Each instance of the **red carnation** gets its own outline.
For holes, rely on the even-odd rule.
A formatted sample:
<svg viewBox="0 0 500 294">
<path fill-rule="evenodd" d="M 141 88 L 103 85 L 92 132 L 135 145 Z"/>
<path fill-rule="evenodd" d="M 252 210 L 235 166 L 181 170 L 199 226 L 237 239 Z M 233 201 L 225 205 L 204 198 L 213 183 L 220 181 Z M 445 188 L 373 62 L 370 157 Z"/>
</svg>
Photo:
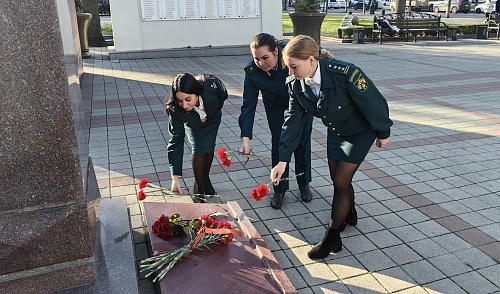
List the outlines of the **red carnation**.
<svg viewBox="0 0 500 294">
<path fill-rule="evenodd" d="M 159 219 L 154 222 L 152 226 L 152 230 L 153 234 L 164 240 L 171 240 L 173 237 L 173 225 L 170 221 L 170 219 L 163 214 L 162 215 Z"/>
<path fill-rule="evenodd" d="M 142 200 L 146 199 L 146 196 L 143 190 L 141 189 L 138 193 L 138 200 L 142 201 Z"/>
<path fill-rule="evenodd" d="M 269 196 L 268 195 L 269 190 L 270 190 L 268 186 L 264 184 L 260 184 L 256 189 L 257 195 L 261 197 Z"/>
<path fill-rule="evenodd" d="M 149 182 L 147 178 L 142 178 L 140 181 L 139 185 L 139 189 L 142 189 L 146 187 L 148 183 Z"/>
<path fill-rule="evenodd" d="M 268 186 L 264 184 L 260 184 L 259 186 L 251 191 L 251 198 L 258 202 L 262 200 L 262 198 L 268 196 L 269 188 Z"/>
<path fill-rule="evenodd" d="M 225 235 L 225 238 L 221 239 L 221 243 L 226 245 L 230 242 L 233 241 L 234 235 L 231 233 Z M 230 223 L 226 221 L 223 221 L 218 224 L 218 228 L 224 228 L 231 229 L 231 225 Z"/>
<path fill-rule="evenodd" d="M 228 167 L 231 165 L 231 160 L 227 158 L 223 158 L 225 159 L 222 159 L 222 165 Z"/>
<path fill-rule="evenodd" d="M 217 152 L 219 159 L 223 160 L 221 159 L 227 158 L 226 152 L 225 148 L 221 147 L 220 149 L 219 147 L 218 154 Z"/>
<path fill-rule="evenodd" d="M 262 197 L 259 197 L 257 194 L 257 193 L 256 189 L 252 189 L 251 194 L 252 199 L 253 199 L 258 202 L 260 202 L 262 199 Z"/>
</svg>

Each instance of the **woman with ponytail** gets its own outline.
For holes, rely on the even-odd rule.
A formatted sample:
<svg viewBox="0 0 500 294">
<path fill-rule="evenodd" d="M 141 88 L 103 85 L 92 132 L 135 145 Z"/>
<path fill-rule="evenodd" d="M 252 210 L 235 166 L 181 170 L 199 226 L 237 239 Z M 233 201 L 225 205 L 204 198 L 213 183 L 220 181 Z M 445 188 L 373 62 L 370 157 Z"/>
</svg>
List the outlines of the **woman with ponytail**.
<svg viewBox="0 0 500 294">
<path fill-rule="evenodd" d="M 333 200 L 328 228 L 322 241 L 309 251 L 308 256 L 312 259 L 321 259 L 326 257 L 332 252 L 342 251 L 341 233 L 347 224 L 357 225 L 352 178 L 375 140 L 377 147 L 382 148 L 388 143 L 392 124 L 386 100 L 361 69 L 350 63 L 337 60 L 327 50 L 320 50 L 318 45 L 310 36 L 298 35 L 289 42 L 283 52 L 283 58 L 289 69 L 289 77 L 287 82 L 290 98 L 289 106 L 285 114 L 285 120 L 282 130 L 279 148 L 280 162 L 272 169 L 270 177 L 272 181 L 279 182 L 290 159 L 291 152 L 296 146 L 299 135 L 304 128 L 307 115 L 311 113 L 320 118 L 327 129 L 327 153 L 330 176 L 333 183 Z"/>
</svg>

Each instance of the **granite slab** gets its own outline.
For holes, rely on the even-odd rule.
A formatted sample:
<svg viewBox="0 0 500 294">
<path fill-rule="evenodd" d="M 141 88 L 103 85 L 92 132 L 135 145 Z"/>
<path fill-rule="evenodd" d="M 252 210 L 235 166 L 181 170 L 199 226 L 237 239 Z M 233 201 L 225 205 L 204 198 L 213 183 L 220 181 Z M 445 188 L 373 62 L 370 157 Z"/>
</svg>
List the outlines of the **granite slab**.
<svg viewBox="0 0 500 294">
<path fill-rule="evenodd" d="M 217 244 L 210 245 L 210 250 L 195 251 L 185 257 L 174 266 L 160 282 L 160 286 L 162 294 L 173 293 L 207 293 L 207 288 L 212 293 L 297 293 L 295 289 L 281 268 L 261 237 L 236 202 L 231 201 L 226 204 L 175 203 L 143 202 L 146 221 L 149 232 L 153 223 L 163 214 L 167 216 L 178 213 L 185 219 L 195 219 L 205 214 L 215 212 L 226 213 L 226 216 L 218 217 L 217 221 L 228 221 L 236 229 L 243 233 L 243 238 L 235 235 L 234 240 L 227 245 Z M 190 238 L 175 238 L 169 241 L 165 241 L 150 233 L 151 245 L 153 251 L 172 251 L 189 243 Z"/>
</svg>

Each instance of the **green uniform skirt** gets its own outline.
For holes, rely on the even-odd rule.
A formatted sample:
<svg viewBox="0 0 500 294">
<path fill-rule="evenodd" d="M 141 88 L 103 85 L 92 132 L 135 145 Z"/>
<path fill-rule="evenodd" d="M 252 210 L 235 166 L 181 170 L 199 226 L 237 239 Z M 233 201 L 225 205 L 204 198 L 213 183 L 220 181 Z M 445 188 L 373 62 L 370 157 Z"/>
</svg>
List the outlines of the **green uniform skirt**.
<svg viewBox="0 0 500 294">
<path fill-rule="evenodd" d="M 209 152 L 214 151 L 215 147 L 216 139 L 218 131 L 221 121 L 222 114 L 221 110 L 218 110 L 213 117 L 207 119 L 202 128 L 198 129 L 193 129 L 189 127 L 185 126 L 185 132 L 188 139 L 191 144 L 192 148 L 192 154 L 200 154 Z"/>
<path fill-rule="evenodd" d="M 367 131 L 350 136 L 339 136 L 334 131 L 328 130 L 327 139 L 327 153 L 329 159 L 347 162 L 355 164 L 360 164 L 364 160 L 376 137 L 375 131 Z"/>
</svg>

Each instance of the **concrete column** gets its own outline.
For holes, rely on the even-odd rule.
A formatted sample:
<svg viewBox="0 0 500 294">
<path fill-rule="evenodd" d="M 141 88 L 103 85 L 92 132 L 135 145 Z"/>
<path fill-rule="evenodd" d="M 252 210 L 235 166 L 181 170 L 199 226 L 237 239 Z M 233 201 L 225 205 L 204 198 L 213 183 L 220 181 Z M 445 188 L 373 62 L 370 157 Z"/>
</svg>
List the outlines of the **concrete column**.
<svg viewBox="0 0 500 294">
<path fill-rule="evenodd" d="M 73 0 L 1 0 L 0 5 L 0 231 L 0 293 L 45 293 L 95 282 L 94 252 L 92 243 L 95 224 L 95 212 L 88 193 L 89 182 L 95 182 L 88 154 L 88 126 L 85 122 L 79 82 L 81 74 L 81 56 L 75 37 L 76 17 Z"/>
</svg>

